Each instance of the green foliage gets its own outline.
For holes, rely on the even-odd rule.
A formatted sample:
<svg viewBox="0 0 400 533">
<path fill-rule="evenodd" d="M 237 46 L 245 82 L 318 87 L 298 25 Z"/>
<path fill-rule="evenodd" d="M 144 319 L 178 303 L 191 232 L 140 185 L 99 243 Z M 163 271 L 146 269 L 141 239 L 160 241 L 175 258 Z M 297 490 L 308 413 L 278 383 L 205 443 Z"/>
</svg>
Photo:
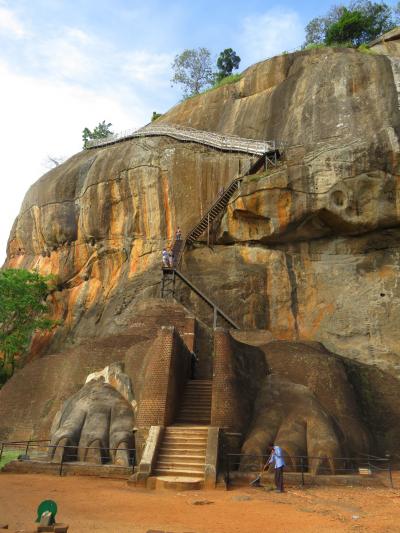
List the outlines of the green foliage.
<svg viewBox="0 0 400 533">
<path fill-rule="evenodd" d="M 220 82 L 224 78 L 232 75 L 232 70 L 238 70 L 241 59 L 231 47 L 222 51 L 219 56 L 217 60 L 217 65 L 218 71 L 215 75 L 216 83 Z"/>
<path fill-rule="evenodd" d="M 212 88 L 213 89 L 238 82 L 242 77 L 242 75 L 240 74 L 233 74 L 225 77 L 215 83 Z"/>
<path fill-rule="evenodd" d="M 46 298 L 50 290 L 50 278 L 42 276 L 36 272 L 31 272 L 21 269 L 7 269 L 0 272 L 0 355 L 0 386 L 13 374 L 15 365 L 15 357 L 23 355 L 28 346 L 33 333 L 39 330 L 49 330 L 55 323 L 46 317 L 48 310 Z"/>
<path fill-rule="evenodd" d="M 311 43 L 305 46 L 305 50 L 309 50 L 316 49 L 326 48 L 326 44 L 322 43 Z"/>
<path fill-rule="evenodd" d="M 199 94 L 201 90 L 213 83 L 214 79 L 211 64 L 211 55 L 209 50 L 205 48 L 200 48 L 196 49 L 186 49 L 180 54 L 176 56 L 172 64 L 173 76 L 171 80 L 172 84 L 178 84 L 182 86 L 185 97 L 191 96 Z"/>
<path fill-rule="evenodd" d="M 358 51 L 359 51 L 366 54 L 372 55 L 376 55 L 376 52 L 368 47 L 368 45 L 364 43 L 363 43 L 358 47 Z"/>
<path fill-rule="evenodd" d="M 400 2 L 396 8 L 391 8 L 385 2 L 376 3 L 369 0 L 353 0 L 347 7 L 342 4 L 333 6 L 324 17 L 318 17 L 311 20 L 306 27 L 306 40 L 304 44 L 305 48 L 311 44 L 318 44 L 349 43 L 354 47 L 372 40 L 395 27 L 398 21 L 400 12 Z"/>
<path fill-rule="evenodd" d="M 0 469 L 10 462 L 17 459 L 17 458 L 22 452 L 22 450 L 17 451 L 13 451 L 9 450 L 11 451 L 3 451 L 0 462 Z"/>
<path fill-rule="evenodd" d="M 334 43 L 352 43 L 357 46 L 363 42 L 363 37 L 369 22 L 364 15 L 359 11 L 350 11 L 345 8 L 339 20 L 328 27 L 325 37 L 325 41 L 328 46 Z"/>
<path fill-rule="evenodd" d="M 155 111 L 153 111 L 151 119 L 151 122 L 154 122 L 155 121 L 163 115 L 159 113 L 158 113 Z"/>
<path fill-rule="evenodd" d="M 89 128 L 85 127 L 82 133 L 83 147 L 86 148 L 89 140 L 98 139 L 105 138 L 114 133 L 111 130 L 112 124 L 110 123 L 106 124 L 104 120 L 96 126 L 92 132 Z"/>
</svg>

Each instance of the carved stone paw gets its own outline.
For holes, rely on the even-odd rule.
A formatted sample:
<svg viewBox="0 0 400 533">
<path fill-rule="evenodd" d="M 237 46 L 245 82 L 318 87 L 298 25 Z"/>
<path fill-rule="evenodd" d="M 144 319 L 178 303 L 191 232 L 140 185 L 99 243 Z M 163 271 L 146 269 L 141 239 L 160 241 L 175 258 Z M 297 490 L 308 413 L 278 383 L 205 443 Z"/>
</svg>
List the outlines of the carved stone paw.
<svg viewBox="0 0 400 533">
<path fill-rule="evenodd" d="M 58 462 L 62 456 L 65 461 L 77 460 L 83 462 L 104 463 L 110 461 L 115 464 L 128 466 L 131 462 L 134 445 L 133 431 L 134 423 L 134 412 L 132 406 L 113 386 L 101 380 L 87 382 L 82 389 L 68 399 L 55 418 L 51 432 L 51 442 L 50 455 L 51 459 Z"/>
<path fill-rule="evenodd" d="M 258 456 L 265 454 L 269 443 L 275 443 L 283 449 L 286 459 L 288 469 L 298 470 L 301 468 L 300 456 L 308 456 L 308 461 L 304 459 L 304 468 L 313 474 L 317 473 L 323 468 L 334 473 L 340 465 L 341 449 L 334 422 L 308 388 L 275 375 L 271 375 L 266 378 L 265 382 L 258 395 L 255 408 L 255 415 L 249 432 L 242 448 L 242 453 L 249 455 Z M 255 457 L 242 458 L 241 469 L 259 469 L 262 463 L 262 459 Z"/>
</svg>

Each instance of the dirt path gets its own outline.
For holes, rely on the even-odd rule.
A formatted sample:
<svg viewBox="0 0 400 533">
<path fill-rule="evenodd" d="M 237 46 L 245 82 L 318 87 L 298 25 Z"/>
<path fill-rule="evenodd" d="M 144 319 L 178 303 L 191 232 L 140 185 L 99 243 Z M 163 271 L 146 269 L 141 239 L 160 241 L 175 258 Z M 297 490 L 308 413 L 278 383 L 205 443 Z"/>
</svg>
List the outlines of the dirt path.
<svg viewBox="0 0 400 533">
<path fill-rule="evenodd" d="M 148 491 L 128 487 L 125 481 L 77 477 L 58 477 L 42 475 L 25 475 L 0 473 L 0 522 L 8 523 L 11 531 L 32 532 L 37 505 L 44 499 L 55 499 L 59 508 L 58 520 L 70 524 L 69 533 L 93 532 L 102 533 L 145 533 L 150 530 L 184 533 L 262 533 L 270 531 L 278 533 L 311 532 L 369 532 L 400 533 L 400 491 L 386 488 L 364 488 L 356 487 L 290 489 L 284 494 L 249 488 L 230 490 L 174 492 L 170 491 Z"/>
</svg>

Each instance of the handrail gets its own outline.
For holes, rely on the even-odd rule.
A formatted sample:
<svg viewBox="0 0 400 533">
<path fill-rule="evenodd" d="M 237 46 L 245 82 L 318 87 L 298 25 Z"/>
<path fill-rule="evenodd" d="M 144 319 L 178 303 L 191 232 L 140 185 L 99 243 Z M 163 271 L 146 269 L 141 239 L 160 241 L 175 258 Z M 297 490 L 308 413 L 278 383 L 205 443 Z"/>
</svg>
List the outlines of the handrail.
<svg viewBox="0 0 400 533">
<path fill-rule="evenodd" d="M 209 305 L 213 308 L 214 314 L 214 327 L 216 327 L 216 319 L 218 314 L 235 329 L 240 329 L 238 325 L 223 312 L 219 307 L 198 288 L 190 281 L 178 270 L 175 268 L 166 270 L 173 270 L 178 277 L 186 284 L 201 298 Z"/>
<path fill-rule="evenodd" d="M 191 128 L 189 127 L 177 125 L 149 125 L 137 130 L 128 130 L 114 134 L 102 139 L 95 139 L 88 141 L 85 148 L 90 149 L 117 143 L 131 138 L 155 136 L 166 136 L 185 141 L 194 142 L 226 151 L 234 151 L 248 153 L 258 155 L 262 155 L 266 153 L 273 152 L 277 149 L 277 143 L 273 140 L 260 140 L 245 138 L 231 134 L 224 134 Z"/>
</svg>

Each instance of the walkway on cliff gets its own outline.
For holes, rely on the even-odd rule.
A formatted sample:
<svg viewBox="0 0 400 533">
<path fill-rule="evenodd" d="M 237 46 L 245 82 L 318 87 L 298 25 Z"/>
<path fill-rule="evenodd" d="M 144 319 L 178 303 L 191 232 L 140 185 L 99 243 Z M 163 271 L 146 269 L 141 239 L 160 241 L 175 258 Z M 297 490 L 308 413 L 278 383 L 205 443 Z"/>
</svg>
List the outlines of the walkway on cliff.
<svg viewBox="0 0 400 533">
<path fill-rule="evenodd" d="M 259 155 L 272 154 L 277 150 L 277 143 L 274 141 L 267 141 L 244 138 L 234 135 L 229 135 L 207 131 L 176 125 L 148 125 L 137 130 L 128 130 L 114 134 L 105 138 L 88 141 L 86 148 L 89 149 L 115 144 L 133 138 L 156 136 L 167 136 L 181 141 L 192 142 L 219 149 L 224 151 L 237 152 Z"/>
</svg>

